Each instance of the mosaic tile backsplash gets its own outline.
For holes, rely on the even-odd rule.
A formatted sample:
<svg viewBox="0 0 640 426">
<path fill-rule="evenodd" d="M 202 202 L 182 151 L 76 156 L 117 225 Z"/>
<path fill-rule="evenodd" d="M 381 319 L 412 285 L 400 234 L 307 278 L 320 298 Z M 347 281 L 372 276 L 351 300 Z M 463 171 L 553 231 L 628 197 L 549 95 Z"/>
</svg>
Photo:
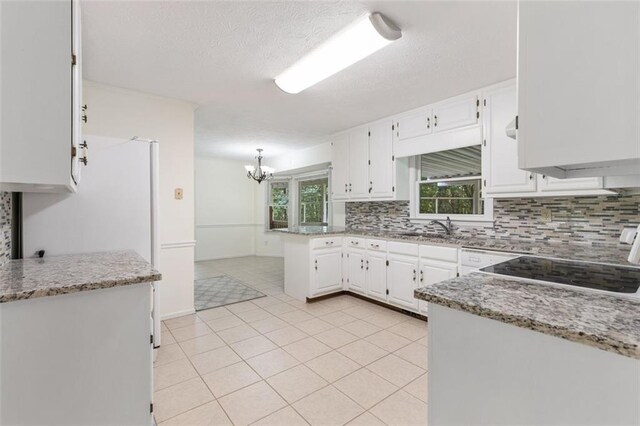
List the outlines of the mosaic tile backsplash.
<svg viewBox="0 0 640 426">
<path fill-rule="evenodd" d="M 558 242 L 617 243 L 619 235 L 624 227 L 636 227 L 640 222 L 640 195 L 628 196 L 602 196 L 559 198 L 519 198 L 494 200 L 494 226 L 456 226 L 454 232 L 458 234 L 472 236 L 476 235 L 498 238 Z M 362 202 L 346 203 L 346 225 L 348 229 L 404 231 L 442 232 L 438 226 L 410 222 L 409 201 L 389 201 L 387 202 Z M 542 220 L 543 209 L 550 209 L 552 221 L 546 222 Z"/>
<path fill-rule="evenodd" d="M 0 192 L 0 266 L 10 259 L 11 253 L 11 194 L 7 192 Z"/>
</svg>

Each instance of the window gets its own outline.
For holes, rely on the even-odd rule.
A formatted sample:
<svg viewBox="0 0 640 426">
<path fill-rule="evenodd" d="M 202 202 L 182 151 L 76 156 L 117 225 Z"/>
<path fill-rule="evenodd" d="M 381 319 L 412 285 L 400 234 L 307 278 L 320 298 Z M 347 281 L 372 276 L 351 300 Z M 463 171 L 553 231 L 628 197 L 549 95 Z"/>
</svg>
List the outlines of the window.
<svg viewBox="0 0 640 426">
<path fill-rule="evenodd" d="M 488 219 L 492 212 L 485 209 L 485 203 L 482 194 L 482 151 L 480 145 L 466 147 L 420 155 L 417 159 L 416 169 L 417 179 L 417 186 L 413 199 L 413 210 L 416 217 L 435 219 L 450 216 L 456 219 L 470 219 L 481 220 Z"/>
<path fill-rule="evenodd" d="M 298 182 L 298 221 L 300 226 L 327 226 L 329 221 L 328 219 L 329 211 L 329 197 L 328 178 L 317 178 L 310 180 L 302 180 Z"/>
<path fill-rule="evenodd" d="M 286 181 L 274 181 L 269 182 L 270 188 L 269 194 L 268 217 L 268 229 L 274 229 L 287 228 L 288 226 L 289 189 L 289 183 Z"/>
</svg>

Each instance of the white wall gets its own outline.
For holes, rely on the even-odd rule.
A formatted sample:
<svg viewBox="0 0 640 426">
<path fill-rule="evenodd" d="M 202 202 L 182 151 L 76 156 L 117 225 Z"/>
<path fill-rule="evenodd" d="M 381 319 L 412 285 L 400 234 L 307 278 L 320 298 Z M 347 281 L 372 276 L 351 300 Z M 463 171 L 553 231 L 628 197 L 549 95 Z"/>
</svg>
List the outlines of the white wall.
<svg viewBox="0 0 640 426">
<path fill-rule="evenodd" d="M 85 81 L 84 86 L 84 103 L 88 105 L 88 121 L 84 126 L 84 132 L 93 135 L 126 138 L 136 136 L 158 140 L 160 144 L 160 240 L 161 244 L 160 269 L 164 278 L 160 284 L 160 314 L 164 318 L 193 312 L 194 203 L 194 105 L 186 102 Z M 183 200 L 175 200 L 174 188 L 183 188 Z"/>
<path fill-rule="evenodd" d="M 255 219 L 254 191 L 258 184 L 247 178 L 244 163 L 231 160 L 208 157 L 196 157 L 195 164 L 196 211 L 196 260 L 204 260 L 253 255 L 255 251 L 254 244 L 256 224 Z"/>
</svg>

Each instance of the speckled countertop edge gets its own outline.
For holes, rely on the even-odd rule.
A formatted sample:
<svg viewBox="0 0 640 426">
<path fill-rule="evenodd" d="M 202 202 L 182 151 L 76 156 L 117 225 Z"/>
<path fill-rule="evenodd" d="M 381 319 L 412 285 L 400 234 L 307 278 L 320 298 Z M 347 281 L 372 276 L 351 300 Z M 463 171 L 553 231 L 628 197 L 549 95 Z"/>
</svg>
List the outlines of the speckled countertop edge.
<svg viewBox="0 0 640 426">
<path fill-rule="evenodd" d="M 9 261 L 0 268 L 0 303 L 66 294 L 78 292 L 117 287 L 162 280 L 161 274 L 152 268 L 143 258 L 133 251 L 108 252 L 46 257 L 42 259 L 34 258 Z"/>
<path fill-rule="evenodd" d="M 640 268 L 640 266 L 629 263 L 627 259 L 630 249 L 629 245 L 615 244 L 592 244 L 586 243 L 566 244 L 524 240 L 483 237 L 460 237 L 455 235 L 443 238 L 425 236 L 403 236 L 396 232 L 348 230 L 340 227 L 304 227 L 288 229 L 274 230 L 279 233 L 313 238 L 336 235 L 371 238 L 379 238 L 391 241 L 422 243 L 438 246 L 501 252 L 505 253 L 524 254 L 542 257 L 579 261 L 601 263 Z"/>
<path fill-rule="evenodd" d="M 415 290 L 414 294 L 416 298 L 450 308 L 561 338 L 640 360 L 640 300 L 612 296 L 596 292 L 564 288 L 527 282 L 521 280 L 498 277 L 489 274 L 473 273 L 472 274 L 448 280 Z"/>
</svg>

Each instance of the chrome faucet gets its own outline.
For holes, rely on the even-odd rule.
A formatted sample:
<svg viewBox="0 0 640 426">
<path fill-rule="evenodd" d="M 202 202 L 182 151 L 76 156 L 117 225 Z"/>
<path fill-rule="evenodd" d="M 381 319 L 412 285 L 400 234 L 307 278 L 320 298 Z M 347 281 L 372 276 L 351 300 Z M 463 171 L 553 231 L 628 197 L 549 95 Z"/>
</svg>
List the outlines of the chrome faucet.
<svg viewBox="0 0 640 426">
<path fill-rule="evenodd" d="M 437 224 L 438 225 L 444 229 L 447 235 L 451 235 L 452 227 L 451 221 L 449 217 L 447 215 L 446 221 L 446 225 L 440 221 L 438 220 L 432 220 L 429 224 L 429 225 L 433 224 Z"/>
</svg>

